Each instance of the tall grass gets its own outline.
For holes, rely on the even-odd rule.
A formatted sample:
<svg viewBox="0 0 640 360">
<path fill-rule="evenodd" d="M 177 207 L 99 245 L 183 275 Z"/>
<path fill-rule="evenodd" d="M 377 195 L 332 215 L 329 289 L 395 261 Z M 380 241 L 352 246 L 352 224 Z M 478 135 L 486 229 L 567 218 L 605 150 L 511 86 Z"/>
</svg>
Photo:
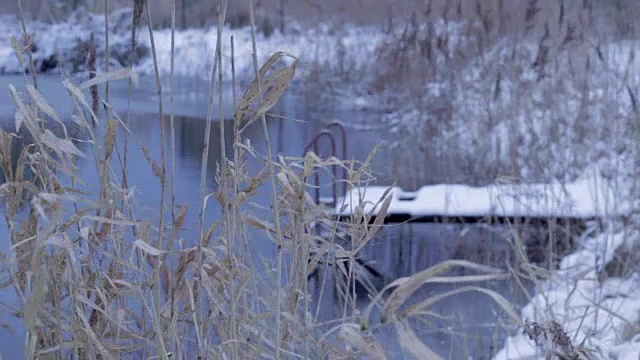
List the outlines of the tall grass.
<svg viewBox="0 0 640 360">
<path fill-rule="evenodd" d="M 511 325 L 524 325 L 510 303 L 502 296 L 482 285 L 488 281 L 503 281 L 509 274 L 494 268 L 464 260 L 450 260 L 387 284 L 380 292 L 371 289 L 365 313 L 359 313 L 357 303 L 362 296 L 356 291 L 359 256 L 382 228 L 390 197 L 380 199 L 381 215 L 372 224 L 360 208 L 347 223 L 337 225 L 310 196 L 313 187 L 306 180 L 331 165 L 347 168 L 349 185 L 368 183 L 370 159 L 362 163 L 308 154 L 299 158 L 272 155 L 266 117 L 296 74 L 297 56 L 277 51 L 263 64 L 257 63 L 255 9 L 249 5 L 253 47 L 254 79 L 239 98 L 233 73 L 233 134 L 224 134 L 224 113 L 219 113 L 220 145 L 223 157 L 216 170 L 217 190 L 207 191 L 210 132 L 217 103 L 221 112 L 223 102 L 222 61 L 236 61 L 222 56 L 221 50 L 227 2 L 222 0 L 218 9 L 218 33 L 209 86 L 209 97 L 201 167 L 199 204 L 177 205 L 175 195 L 176 178 L 173 70 L 170 76 L 170 142 L 165 135 L 163 90 L 158 72 L 149 2 L 136 1 L 136 21 L 146 12 L 157 86 L 161 152 L 159 161 L 137 141 L 120 115 L 109 109 L 108 89 L 102 102 L 106 121 L 100 121 L 100 107 L 91 106 L 84 93 L 91 87 L 126 80 L 133 84 L 136 76 L 127 69 L 107 72 L 79 85 L 67 79 L 62 82 L 76 106 L 72 121 L 86 132 L 91 149 L 83 152 L 66 130 L 68 119 L 61 119 L 33 85 L 25 95 L 10 87 L 17 109 L 15 133 L 25 127 L 32 142 L 16 150 L 14 133 L 0 132 L 0 162 L 6 181 L 0 188 L 6 207 L 4 212 L 11 243 L 2 285 L 17 296 L 19 310 L 14 313 L 26 328 L 25 356 L 29 358 L 204 358 L 346 358 L 358 356 L 380 359 L 397 357 L 377 335 L 384 328 L 393 328 L 406 355 L 416 358 L 441 358 L 413 330 L 410 319 L 429 319 L 433 305 L 459 293 L 472 292 L 488 297 L 507 315 Z M 319 269 L 325 282 L 332 268 L 341 276 L 342 316 L 328 325 L 310 305 L 315 294 L 308 286 L 307 277 Z M 157 217 L 139 218 L 126 179 L 129 171 L 150 171 L 161 186 Z M 515 234 L 512 241 L 522 267 L 512 269 L 512 275 L 526 275 L 538 283 L 544 269 L 530 261 L 524 251 L 526 240 Z M 247 126 L 260 121 L 267 145 L 265 154 L 258 154 L 242 136 Z M 417 300 L 411 299 L 425 283 L 473 284 Z M 259 188 L 268 181 L 272 210 L 265 216 L 250 205 Z M 128 146 L 139 146 L 146 157 L 148 169 L 131 169 L 127 164 Z M 257 259 L 250 250 L 256 241 L 270 241 L 277 255 L 271 259 Z M 77 160 L 92 154 L 89 164 L 99 181 L 97 186 L 80 177 Z M 198 213 L 197 238 L 179 241 L 189 233 L 183 228 L 188 211 Z M 262 158 L 264 167 L 253 174 L 246 165 L 249 157 Z M 206 218 L 206 209 L 214 200 L 222 210 L 217 218 Z M 227 159 L 226 136 L 232 137 L 233 157 Z M 449 273 L 457 268 L 480 274 L 453 276 Z M 176 25 L 176 0 L 172 1 L 172 33 Z M 404 33 L 415 42 L 398 44 L 420 47 L 418 38 Z M 52 123 L 64 128 L 62 135 L 51 132 Z M 251 230 L 261 231 L 262 239 L 250 239 Z M 133 49 L 138 29 L 132 31 Z M 437 69 L 423 76 L 437 76 Z M 550 248 L 548 257 L 559 251 Z"/>
</svg>

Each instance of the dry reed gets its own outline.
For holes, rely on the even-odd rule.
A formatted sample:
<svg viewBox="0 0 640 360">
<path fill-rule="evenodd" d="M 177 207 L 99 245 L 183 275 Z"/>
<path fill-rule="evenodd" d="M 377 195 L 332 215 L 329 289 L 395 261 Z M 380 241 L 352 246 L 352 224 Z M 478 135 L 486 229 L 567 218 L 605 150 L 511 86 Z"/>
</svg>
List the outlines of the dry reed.
<svg viewBox="0 0 640 360">
<path fill-rule="evenodd" d="M 10 89 L 18 110 L 15 121 L 29 132 L 32 142 L 17 152 L 12 150 L 13 134 L 0 132 L 0 164 L 6 180 L 0 189 L 6 205 L 5 216 L 11 242 L 10 267 L 2 270 L 4 289 L 12 288 L 20 302 L 18 315 L 26 328 L 25 355 L 29 358 L 119 358 L 123 357 L 190 358 L 196 354 L 202 358 L 319 358 L 330 353 L 336 357 L 358 355 L 379 359 L 395 357 L 374 334 L 383 327 L 394 327 L 402 348 L 414 358 L 440 358 L 413 330 L 408 320 L 428 317 L 431 305 L 462 292 L 477 292 L 494 301 L 514 325 L 524 324 L 504 296 L 476 284 L 506 279 L 506 272 L 466 261 L 448 261 L 389 284 L 381 292 L 371 291 L 371 302 L 363 318 L 356 309 L 356 281 L 359 255 L 382 229 L 390 198 L 380 199 L 381 215 L 370 225 L 370 214 L 358 213 L 340 227 L 311 199 L 308 178 L 334 164 L 348 169 L 349 185 L 368 181 L 371 157 L 362 164 L 309 154 L 301 158 L 273 157 L 265 116 L 273 108 L 294 78 L 299 58 L 284 52 L 274 52 L 262 66 L 258 63 L 255 8 L 249 4 L 255 78 L 239 99 L 233 73 L 233 134 L 225 134 L 223 107 L 219 106 L 221 161 L 216 172 L 217 191 L 207 193 L 208 162 L 216 95 L 219 105 L 223 104 L 222 45 L 227 2 L 222 1 L 218 10 L 218 32 L 210 83 L 200 182 L 200 204 L 176 205 L 176 175 L 173 60 L 176 20 L 176 0 L 171 12 L 172 52 L 170 83 L 170 177 L 165 147 L 163 91 L 157 66 L 149 3 L 136 0 L 132 44 L 135 50 L 136 34 L 146 8 L 158 97 L 161 157 L 159 162 L 143 147 L 145 158 L 162 187 L 157 218 L 138 219 L 127 185 L 127 163 L 129 124 L 109 108 L 108 83 L 116 80 L 135 81 L 131 71 L 107 71 L 78 86 L 66 79 L 64 84 L 76 108 L 73 121 L 87 132 L 87 140 L 94 148 L 94 169 L 100 178 L 98 195 L 93 197 L 78 173 L 77 159 L 87 155 L 68 134 L 55 135 L 48 127 L 44 114 L 65 126 L 37 89 L 36 72 L 26 95 Z M 306 281 L 310 273 L 336 267 L 344 278 L 342 315 L 328 331 L 310 307 L 312 294 Z M 265 166 L 259 173 L 251 174 L 245 163 L 255 150 L 243 140 L 243 130 L 260 120 L 266 143 Z M 432 70 L 436 51 L 443 51 L 447 38 L 421 39 L 417 25 L 402 35 L 412 41 L 397 44 L 401 50 L 423 52 Z M 276 250 L 275 264 L 264 265 L 251 256 L 248 229 L 260 229 Z M 526 245 L 514 229 L 513 243 L 521 267 L 511 272 L 538 280 L 550 271 L 530 262 L 523 250 Z M 259 186 L 269 181 L 272 211 L 268 218 L 258 219 L 247 209 Z M 474 284 L 426 298 L 410 305 L 408 300 L 427 283 Z M 183 247 L 179 245 L 187 212 L 198 211 L 197 246 Z M 105 121 L 103 131 L 98 131 L 100 107 L 87 101 L 84 90 L 102 85 L 108 86 L 104 100 Z M 541 44 L 535 59 L 541 74 L 549 64 L 550 49 Z M 217 201 L 223 210 L 220 218 L 208 219 L 204 216 L 210 201 Z M 450 269 L 458 267 L 478 271 L 480 275 L 444 276 Z M 486 32 L 493 28 L 486 7 L 476 10 Z M 527 26 L 537 20 L 535 1 L 530 1 L 526 12 Z M 226 158 L 226 135 L 232 138 L 233 158 Z M 496 39 L 486 37 L 482 46 L 487 46 Z M 166 225 L 165 212 L 171 215 L 171 226 Z M 235 70 L 232 38 L 231 68 Z M 400 60 L 411 67 L 411 57 Z M 169 185 L 171 201 L 164 199 Z M 34 172 L 33 178 L 25 177 L 26 170 Z M 438 76 L 437 69 L 424 77 Z M 498 89 L 491 96 L 500 97 Z"/>
</svg>

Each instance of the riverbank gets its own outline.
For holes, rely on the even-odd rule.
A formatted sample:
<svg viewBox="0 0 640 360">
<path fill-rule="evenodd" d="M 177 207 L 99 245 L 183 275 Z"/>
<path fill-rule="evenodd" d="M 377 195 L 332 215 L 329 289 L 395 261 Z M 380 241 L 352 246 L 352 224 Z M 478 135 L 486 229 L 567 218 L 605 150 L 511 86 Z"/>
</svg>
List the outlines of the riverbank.
<svg viewBox="0 0 640 360">
<path fill-rule="evenodd" d="M 320 24 L 314 28 L 304 29 L 294 23 L 288 25 L 286 35 L 276 31 L 271 34 L 258 33 L 257 41 L 258 63 L 262 64 L 272 54 L 278 51 L 287 52 L 299 57 L 298 77 L 304 77 L 316 68 L 328 75 L 340 69 L 361 70 L 370 65 L 370 56 L 380 44 L 383 34 L 381 30 L 371 27 L 346 26 L 339 28 L 328 24 Z M 86 71 L 86 59 L 81 56 L 86 49 L 93 32 L 97 56 L 98 67 L 104 69 L 106 49 L 104 44 L 105 32 L 105 16 L 77 11 L 65 23 L 47 24 L 35 21 L 27 23 L 27 31 L 33 35 L 31 40 L 35 67 L 37 72 L 64 71 L 71 72 Z M 154 70 L 149 33 L 145 26 L 137 30 L 137 52 L 130 58 L 132 22 L 132 12 L 128 8 L 113 13 L 109 18 L 110 52 L 110 68 L 125 67 L 132 59 L 135 70 L 142 75 L 153 75 Z M 205 79 L 210 79 L 217 38 L 217 28 L 203 29 L 195 28 L 175 31 L 175 76 Z M 230 37 L 234 39 L 234 61 L 236 79 L 244 83 L 253 78 L 253 51 L 250 27 L 238 28 L 225 27 L 222 40 L 223 70 L 224 81 L 232 81 Z M 12 37 L 21 38 L 22 33 L 19 19 L 15 16 L 0 16 L 0 74 L 19 74 L 28 69 L 26 62 L 22 64 L 18 61 L 12 48 Z M 159 29 L 153 31 L 160 74 L 169 76 L 171 64 L 171 29 Z"/>
</svg>

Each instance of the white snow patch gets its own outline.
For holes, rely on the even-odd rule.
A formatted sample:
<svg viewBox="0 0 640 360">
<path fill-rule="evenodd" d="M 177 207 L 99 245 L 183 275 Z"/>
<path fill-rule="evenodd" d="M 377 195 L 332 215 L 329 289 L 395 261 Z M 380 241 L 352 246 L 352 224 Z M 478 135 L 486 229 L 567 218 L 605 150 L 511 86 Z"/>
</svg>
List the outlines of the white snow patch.
<svg viewBox="0 0 640 360">
<path fill-rule="evenodd" d="M 311 65 L 318 65 L 331 70 L 337 70 L 342 66 L 352 68 L 361 68 L 370 64 L 371 56 L 383 37 L 380 30 L 373 28 L 349 26 L 335 33 L 325 24 L 318 27 L 284 35 L 277 31 L 269 37 L 259 34 L 256 43 L 259 67 L 273 54 L 281 50 L 301 58 L 299 72 L 304 74 L 311 70 Z M 180 30 L 175 33 L 175 75 L 208 79 L 211 73 L 217 40 L 217 28 Z M 225 28 L 222 34 L 223 76 L 225 81 L 231 80 L 231 52 L 230 37 L 234 37 L 234 57 L 236 74 L 240 79 L 252 78 L 254 73 L 253 66 L 253 48 L 250 28 L 231 29 Z M 171 45 L 171 30 L 159 30 L 154 32 L 159 69 L 165 75 L 170 73 Z M 153 59 L 148 57 L 135 68 L 143 73 L 151 74 L 153 70 Z M 140 39 L 150 46 L 148 36 Z"/>
<path fill-rule="evenodd" d="M 640 318 L 640 277 L 637 273 L 628 278 L 615 278 L 601 279 L 600 275 L 608 263 L 614 259 L 614 252 L 622 246 L 633 244 L 640 241 L 640 232 L 628 229 L 615 233 L 611 230 L 582 239 L 580 249 L 564 258 L 561 262 L 557 271 L 537 289 L 537 293 L 530 303 L 522 309 L 522 318 L 542 324 L 552 320 L 558 322 L 577 345 L 584 343 L 584 347 L 594 350 L 597 358 L 624 359 L 638 359 L 640 347 L 640 335 L 636 334 L 629 339 L 630 331 L 637 331 L 637 325 Z M 494 360 L 501 360 L 527 358 L 534 359 L 544 359 L 544 349 L 537 348 L 524 334 L 519 333 L 508 338 L 503 348 L 497 354 Z"/>
<path fill-rule="evenodd" d="M 543 291 L 536 295 L 530 304 L 521 311 L 524 319 L 541 323 L 552 320 L 557 321 L 574 341 L 574 346 L 583 343 L 586 348 L 593 349 L 598 354 L 617 359 L 625 359 L 635 354 L 636 360 L 640 348 L 637 337 L 631 340 L 626 340 L 625 330 L 636 324 L 640 316 L 640 290 L 637 285 L 640 279 L 636 276 L 626 279 L 609 279 L 600 283 L 595 276 L 595 267 L 592 263 L 586 273 L 569 276 L 575 273 L 574 269 L 562 268 L 549 280 L 543 284 Z M 507 339 L 505 346 L 496 354 L 495 360 L 528 358 L 535 359 L 544 359 L 544 349 L 537 348 L 524 334 L 520 333 Z"/>
<path fill-rule="evenodd" d="M 371 104 L 370 100 L 362 96 L 357 96 L 353 101 L 353 105 L 357 107 L 364 108 L 371 106 Z"/>
<path fill-rule="evenodd" d="M 609 354 L 616 357 L 620 360 L 640 360 L 640 339 L 635 339 L 635 341 L 612 347 L 609 352 Z"/>
<path fill-rule="evenodd" d="M 36 67 L 36 71 L 40 71 L 40 63 L 59 57 L 68 70 L 80 71 L 86 61 L 87 51 L 86 47 L 92 32 L 94 36 L 94 41 L 97 51 L 97 66 L 103 68 L 105 50 L 104 52 L 105 25 L 104 16 L 88 13 L 82 8 L 72 14 L 66 22 L 51 24 L 35 21 L 31 21 L 26 24 L 27 31 L 30 36 L 35 47 L 32 54 Z M 11 37 L 19 40 L 23 38 L 22 27 L 15 15 L 0 16 L 0 73 L 17 74 L 22 72 L 27 64 L 20 65 L 11 46 Z M 110 36 L 111 56 L 110 63 L 114 66 L 123 66 L 120 63 L 130 50 L 131 9 L 122 9 L 113 12 L 110 16 Z M 75 70 L 74 66 L 81 67 Z M 26 51 L 24 55 L 26 63 Z"/>
<path fill-rule="evenodd" d="M 258 66 L 262 66 L 271 55 L 281 51 L 300 58 L 295 79 L 301 79 L 313 72 L 317 72 L 322 79 L 329 79 L 348 72 L 363 71 L 373 64 L 375 51 L 386 35 L 378 28 L 347 25 L 339 28 L 323 23 L 307 30 L 295 26 L 285 34 L 276 31 L 269 38 L 259 33 L 257 40 Z M 68 21 L 52 25 L 34 21 L 27 24 L 28 32 L 35 34 L 33 38 L 38 49 L 33 54 L 37 72 L 42 62 L 52 58 L 59 53 L 67 66 L 82 64 L 86 61 L 86 49 L 79 48 L 80 44 L 86 44 L 93 31 L 98 52 L 98 66 L 103 68 L 104 56 L 104 16 L 77 11 Z M 217 27 L 212 28 L 176 30 L 175 38 L 174 74 L 180 77 L 195 78 L 207 80 L 211 77 L 217 38 Z M 224 27 L 222 34 L 222 62 L 223 80 L 229 82 L 232 78 L 231 64 L 232 60 L 230 38 L 234 38 L 234 60 L 237 80 L 247 82 L 254 78 L 253 49 L 250 27 L 233 29 Z M 10 45 L 10 37 L 22 38 L 21 26 L 15 16 L 1 16 L 0 21 L 0 74 L 19 74 L 27 67 L 20 65 Z M 111 14 L 110 30 L 112 52 L 111 69 L 127 63 L 131 32 L 127 9 Z M 171 29 L 153 31 L 159 70 L 162 76 L 169 76 L 171 68 Z M 150 52 L 134 64 L 134 68 L 140 75 L 154 75 L 153 59 Z M 139 31 L 138 44 L 151 50 L 150 36 L 146 28 Z M 364 102 L 358 100 L 356 106 L 366 106 Z"/>
</svg>

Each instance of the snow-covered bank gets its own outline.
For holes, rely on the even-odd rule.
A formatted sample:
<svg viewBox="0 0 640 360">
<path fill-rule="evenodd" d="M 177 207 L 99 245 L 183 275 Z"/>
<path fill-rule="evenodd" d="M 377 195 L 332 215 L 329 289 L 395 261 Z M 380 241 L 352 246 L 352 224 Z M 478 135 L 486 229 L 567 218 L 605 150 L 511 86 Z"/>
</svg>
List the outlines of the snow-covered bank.
<svg viewBox="0 0 640 360">
<path fill-rule="evenodd" d="M 371 56 L 383 38 L 382 32 L 377 28 L 348 26 L 338 28 L 325 24 L 321 24 L 314 28 L 304 29 L 292 24 L 285 35 L 277 31 L 268 37 L 258 32 L 257 53 L 260 66 L 271 55 L 280 50 L 301 58 L 298 69 L 298 79 L 316 69 L 331 77 L 331 72 L 361 69 L 371 64 Z M 104 67 L 105 45 L 105 24 L 103 16 L 77 11 L 67 22 L 55 24 L 32 22 L 27 24 L 28 31 L 33 34 L 35 71 L 48 71 L 59 64 L 55 63 L 59 54 L 63 67 L 70 72 L 85 70 L 86 51 L 92 31 L 97 49 L 98 66 Z M 177 30 L 175 34 L 175 76 L 209 79 L 217 40 L 217 28 Z M 237 78 L 245 82 L 253 77 L 253 51 L 250 27 L 233 29 L 224 28 L 222 37 L 223 75 L 226 80 L 231 80 L 231 36 L 234 40 L 234 59 Z M 132 15 L 130 10 L 119 10 L 110 16 L 111 67 L 124 66 L 129 63 L 129 52 L 131 41 L 131 23 Z M 22 33 L 18 18 L 14 16 L 2 16 L 0 20 L 0 74 L 17 74 L 26 69 L 26 64 L 20 65 L 11 46 L 11 38 L 21 39 Z M 143 28 L 138 31 L 138 45 L 134 68 L 141 74 L 151 75 L 154 71 L 153 59 L 150 53 L 151 44 L 148 32 Z M 159 70 L 164 75 L 170 74 L 171 56 L 171 29 L 154 31 Z"/>
<path fill-rule="evenodd" d="M 514 360 L 519 359 L 544 360 L 552 350 L 564 355 L 589 354 L 575 359 L 601 359 L 636 360 L 640 358 L 640 255 L 640 236 L 636 187 L 635 167 L 620 155 L 616 178 L 609 178 L 609 189 L 616 189 L 614 196 L 606 208 L 627 212 L 625 219 L 604 216 L 601 227 L 592 227 L 576 239 L 576 250 L 562 259 L 557 270 L 538 282 L 530 302 L 521 311 L 521 318 L 533 324 L 525 333 L 521 329 L 506 340 L 504 347 L 495 355 L 495 360 Z M 570 339 L 571 346 L 563 346 L 563 341 L 558 338 L 558 332 L 551 329 L 557 323 Z M 544 334 L 534 334 L 541 329 L 547 329 Z M 610 167 L 608 161 L 600 161 Z M 608 172 L 600 169 L 599 174 Z"/>
<path fill-rule="evenodd" d="M 93 33 L 96 50 L 98 68 L 105 69 L 105 22 L 103 16 L 87 13 L 79 9 L 66 22 L 50 24 L 34 21 L 27 23 L 27 31 L 31 39 L 23 39 L 22 29 L 18 18 L 14 15 L 0 16 L 0 74 L 18 74 L 28 69 L 26 47 L 30 45 L 32 53 L 36 72 L 59 71 L 63 67 L 67 73 L 86 71 L 87 53 L 90 43 L 91 34 Z M 111 13 L 109 21 L 110 43 L 110 67 L 115 68 L 124 66 L 130 62 L 131 44 L 132 13 L 128 8 Z M 136 47 L 136 54 L 132 58 L 135 63 L 142 57 L 148 56 L 148 51 L 146 46 L 142 44 Z M 13 38 L 22 51 L 23 63 L 21 64 L 12 46 Z"/>
<path fill-rule="evenodd" d="M 629 251 L 634 251 L 633 245 L 639 243 L 640 233 L 626 229 L 619 232 L 609 232 L 589 237 L 583 240 L 580 250 L 564 258 L 560 265 L 560 269 L 548 280 L 543 283 L 532 300 L 522 311 L 523 318 L 541 324 L 548 324 L 552 321 L 559 323 L 571 338 L 574 346 L 588 349 L 596 359 L 606 359 L 637 360 L 640 356 L 640 332 L 638 326 L 640 315 L 640 275 L 636 273 L 626 278 L 605 278 L 605 266 L 614 260 L 615 250 L 621 247 L 628 247 Z M 507 339 L 506 346 L 496 355 L 495 360 L 536 359 L 545 359 L 548 350 L 560 350 L 558 344 L 552 340 L 536 345 L 527 335 L 520 333 Z"/>
<path fill-rule="evenodd" d="M 269 56 L 280 50 L 300 57 L 301 62 L 297 72 L 298 78 L 303 77 L 316 67 L 326 70 L 327 76 L 341 68 L 362 69 L 369 65 L 371 55 L 379 44 L 382 37 L 381 32 L 374 28 L 346 27 L 341 30 L 335 30 L 325 24 L 311 29 L 291 29 L 284 35 L 277 32 L 268 37 L 258 33 L 257 49 L 259 65 L 263 64 Z M 194 29 L 176 32 L 175 71 L 176 75 L 198 77 L 207 79 L 210 75 L 217 38 L 217 29 Z M 238 29 L 224 29 L 222 37 L 223 75 L 226 80 L 231 80 L 231 50 L 230 37 L 234 39 L 234 60 L 237 76 L 244 81 L 253 77 L 253 52 L 250 27 Z M 157 49 L 159 68 L 162 73 L 168 74 L 170 70 L 171 48 L 171 30 L 160 30 L 154 32 Z M 143 73 L 150 73 L 153 69 L 153 60 L 147 57 L 135 68 Z M 148 44 L 148 36 L 141 36 L 141 40 Z"/>
</svg>

